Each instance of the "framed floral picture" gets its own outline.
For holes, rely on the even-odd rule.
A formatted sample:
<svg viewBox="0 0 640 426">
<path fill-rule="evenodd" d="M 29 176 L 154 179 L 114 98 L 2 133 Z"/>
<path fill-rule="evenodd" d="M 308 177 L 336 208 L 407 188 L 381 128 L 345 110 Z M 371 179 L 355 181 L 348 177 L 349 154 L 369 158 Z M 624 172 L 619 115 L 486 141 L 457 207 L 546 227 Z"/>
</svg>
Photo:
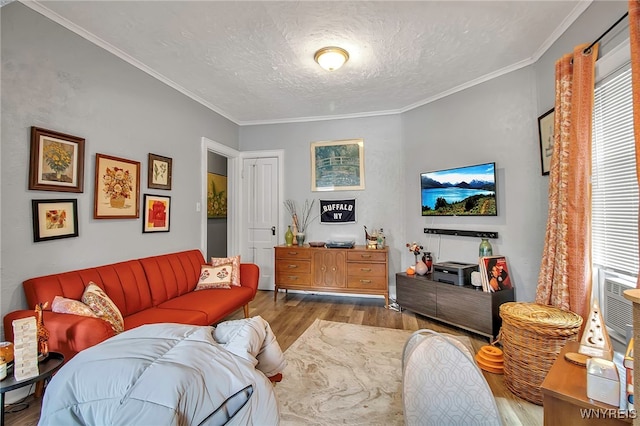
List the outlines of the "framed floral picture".
<svg viewBox="0 0 640 426">
<path fill-rule="evenodd" d="M 78 220 L 77 199 L 50 199 L 48 200 L 32 200 L 33 226 L 33 232 L 34 242 L 74 237 L 78 237 Z"/>
<path fill-rule="evenodd" d="M 311 191 L 361 190 L 365 190 L 364 175 L 364 139 L 354 139 L 352 140 L 344 140 L 313 142 L 311 146 Z"/>
<path fill-rule="evenodd" d="M 148 156 L 148 188 L 153 189 L 171 190 L 172 168 L 172 159 L 167 157 L 160 156 L 155 154 L 149 153 Z"/>
<path fill-rule="evenodd" d="M 171 197 L 167 196 L 161 196 L 146 194 L 144 196 L 143 211 L 144 209 L 143 233 L 160 232 L 169 232 L 170 220 Z"/>
<path fill-rule="evenodd" d="M 207 218 L 227 218 L 227 177 L 225 176 L 213 173 L 208 173 L 207 180 Z"/>
<path fill-rule="evenodd" d="M 95 181 L 94 206 L 94 219 L 139 218 L 140 171 L 140 162 L 110 156 L 102 154 L 96 154 Z"/>
<path fill-rule="evenodd" d="M 83 193 L 84 164 L 84 151 L 85 139 L 78 137 L 54 131 L 36 127 L 31 127 L 30 163 L 29 174 L 29 190 L 39 190 Z"/>
</svg>

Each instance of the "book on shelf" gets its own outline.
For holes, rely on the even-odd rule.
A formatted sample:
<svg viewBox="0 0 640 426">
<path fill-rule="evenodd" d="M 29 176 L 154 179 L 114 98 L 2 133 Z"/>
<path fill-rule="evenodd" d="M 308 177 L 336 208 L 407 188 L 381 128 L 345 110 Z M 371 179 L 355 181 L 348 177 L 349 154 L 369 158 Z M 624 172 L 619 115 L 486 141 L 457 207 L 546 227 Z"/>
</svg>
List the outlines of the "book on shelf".
<svg viewBox="0 0 640 426">
<path fill-rule="evenodd" d="M 494 292 L 513 288 L 512 282 L 507 263 L 507 260 L 505 256 L 486 256 L 480 258 L 479 265 L 482 281 L 483 291 Z"/>
</svg>

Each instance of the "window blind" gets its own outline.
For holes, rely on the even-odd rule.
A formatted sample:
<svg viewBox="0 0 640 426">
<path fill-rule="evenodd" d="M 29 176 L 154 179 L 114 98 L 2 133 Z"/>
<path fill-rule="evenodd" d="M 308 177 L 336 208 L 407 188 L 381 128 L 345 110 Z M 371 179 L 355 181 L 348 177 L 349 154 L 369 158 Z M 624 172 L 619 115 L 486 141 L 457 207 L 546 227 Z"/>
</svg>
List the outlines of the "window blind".
<svg viewBox="0 0 640 426">
<path fill-rule="evenodd" d="M 592 153 L 592 253 L 594 266 L 636 277 L 638 273 L 638 186 L 636 176 L 633 127 L 633 110 L 630 63 L 625 65 L 596 84 L 593 122 Z"/>
</svg>

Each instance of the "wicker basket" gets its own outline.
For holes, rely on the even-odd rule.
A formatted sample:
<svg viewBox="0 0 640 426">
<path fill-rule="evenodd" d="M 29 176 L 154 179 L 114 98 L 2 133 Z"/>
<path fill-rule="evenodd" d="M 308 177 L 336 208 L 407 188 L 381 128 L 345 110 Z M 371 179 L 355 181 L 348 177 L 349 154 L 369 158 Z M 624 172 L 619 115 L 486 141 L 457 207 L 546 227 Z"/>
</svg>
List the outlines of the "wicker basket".
<svg viewBox="0 0 640 426">
<path fill-rule="evenodd" d="M 503 347 L 505 384 L 510 391 L 520 397 L 535 404 L 542 405 L 542 395 L 540 386 L 563 346 L 569 341 L 577 340 L 582 321 L 581 317 L 574 313 L 561 310 L 554 307 L 532 303 L 510 302 L 500 305 L 500 315 L 502 319 L 502 325 L 499 339 Z"/>
</svg>

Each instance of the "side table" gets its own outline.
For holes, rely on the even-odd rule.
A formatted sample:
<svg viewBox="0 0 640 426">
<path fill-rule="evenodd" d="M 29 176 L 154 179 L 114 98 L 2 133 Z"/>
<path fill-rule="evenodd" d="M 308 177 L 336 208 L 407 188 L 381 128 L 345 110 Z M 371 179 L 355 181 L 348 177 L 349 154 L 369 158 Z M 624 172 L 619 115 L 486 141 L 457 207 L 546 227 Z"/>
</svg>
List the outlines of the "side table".
<svg viewBox="0 0 640 426">
<path fill-rule="evenodd" d="M 579 348 L 579 342 L 571 341 L 562 349 L 541 385 L 543 397 L 544 426 L 563 426 L 570 425 L 575 426 L 592 425 L 597 426 L 628 425 L 632 423 L 632 419 L 616 407 L 588 398 L 586 390 L 586 367 L 569 362 L 563 357 L 566 352 L 577 352 Z M 593 414 L 599 411 L 601 418 L 588 418 L 587 413 Z"/>
<path fill-rule="evenodd" d="M 9 375 L 4 379 L 0 381 L 0 407 L 1 411 L 0 418 L 0 426 L 4 426 L 4 394 L 9 391 L 21 388 L 29 385 L 33 383 L 42 381 L 51 377 L 62 365 L 64 361 L 64 355 L 56 352 L 49 352 L 47 359 L 38 363 L 39 375 L 20 381 L 16 381 L 13 375 Z"/>
</svg>

